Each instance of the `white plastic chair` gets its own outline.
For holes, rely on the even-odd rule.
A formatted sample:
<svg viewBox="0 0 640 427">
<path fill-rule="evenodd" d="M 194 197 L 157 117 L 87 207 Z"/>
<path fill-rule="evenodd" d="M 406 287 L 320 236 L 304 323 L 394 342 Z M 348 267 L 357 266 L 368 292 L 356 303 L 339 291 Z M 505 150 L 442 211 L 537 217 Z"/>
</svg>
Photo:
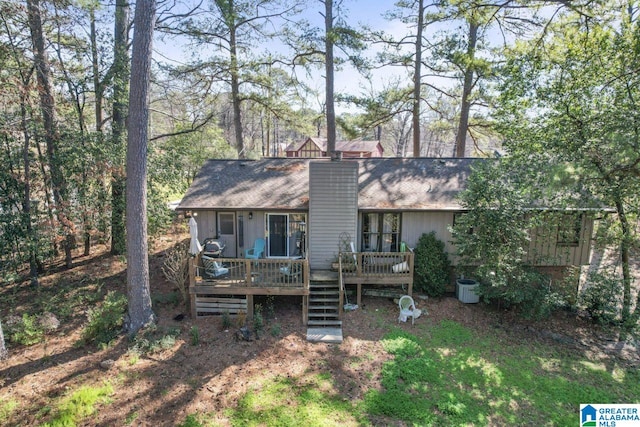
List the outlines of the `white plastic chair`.
<svg viewBox="0 0 640 427">
<path fill-rule="evenodd" d="M 400 315 L 399 313 L 398 321 L 406 322 L 407 318 L 411 316 L 413 326 L 416 315 L 415 312 L 416 309 L 414 301 L 411 296 L 405 295 L 400 298 L 398 302 L 400 310 Z"/>
</svg>

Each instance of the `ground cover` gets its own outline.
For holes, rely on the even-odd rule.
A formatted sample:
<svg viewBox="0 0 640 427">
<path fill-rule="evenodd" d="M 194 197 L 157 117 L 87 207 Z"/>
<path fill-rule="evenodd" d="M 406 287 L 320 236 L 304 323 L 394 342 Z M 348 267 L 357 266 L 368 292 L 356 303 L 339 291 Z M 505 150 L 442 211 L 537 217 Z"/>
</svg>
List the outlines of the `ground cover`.
<svg viewBox="0 0 640 427">
<path fill-rule="evenodd" d="M 521 321 L 511 313 L 482 305 L 462 304 L 452 296 L 417 301 L 426 314 L 412 324 L 397 322 L 398 306 L 387 298 L 364 297 L 363 306 L 344 316 L 344 342 L 340 345 L 306 343 L 299 298 L 284 297 L 259 299 L 265 323 L 259 340 L 236 341 L 237 324 L 218 318 L 189 319 L 179 301 L 179 292 L 164 280 L 159 268 L 168 248 L 186 237 L 182 231 L 155 243 L 151 259 L 151 285 L 158 326 L 133 340 L 120 336 L 103 346 L 81 344 L 93 307 L 100 307 L 108 294 L 124 291 L 125 261 L 99 250 L 87 259 L 77 259 L 75 269 L 51 271 L 43 280 L 42 288 L 36 291 L 23 284 L 0 288 L 0 314 L 3 320 L 10 314 L 34 316 L 48 310 L 61 320 L 60 328 L 45 334 L 40 342 L 27 346 L 10 343 L 10 358 L 0 363 L 0 425 L 84 425 L 187 426 L 210 425 L 494 425 L 517 424 L 576 425 L 580 402 L 638 403 L 640 356 L 636 347 L 618 341 L 614 332 L 596 327 L 575 313 L 563 312 L 541 322 Z"/>
</svg>

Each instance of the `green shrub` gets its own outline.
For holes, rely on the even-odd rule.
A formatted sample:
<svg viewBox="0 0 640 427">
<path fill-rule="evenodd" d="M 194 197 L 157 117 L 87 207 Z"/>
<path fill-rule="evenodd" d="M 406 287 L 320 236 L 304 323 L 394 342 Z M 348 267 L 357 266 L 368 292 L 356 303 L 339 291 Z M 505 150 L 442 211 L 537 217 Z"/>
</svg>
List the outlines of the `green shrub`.
<svg viewBox="0 0 640 427">
<path fill-rule="evenodd" d="M 171 328 L 168 330 L 159 330 L 155 324 L 150 324 L 138 332 L 133 339 L 129 350 L 132 355 L 151 354 L 172 348 L 175 344 L 176 338 L 181 332 L 179 328 Z"/>
<path fill-rule="evenodd" d="M 587 280 L 588 287 L 582 293 L 579 298 L 579 304 L 591 317 L 594 321 L 600 324 L 616 324 L 620 319 L 620 310 L 622 306 L 621 296 L 623 288 L 621 277 L 612 270 L 605 270 L 601 272 L 590 273 Z"/>
<path fill-rule="evenodd" d="M 444 243 L 436 238 L 435 232 L 422 234 L 415 249 L 414 278 L 416 289 L 423 291 L 428 295 L 434 297 L 443 295 L 450 280 L 450 263 L 446 252 Z"/>
<path fill-rule="evenodd" d="M 192 326 L 190 330 L 191 341 L 191 345 L 195 346 L 199 345 L 200 341 L 199 327 L 195 326 Z"/>
<path fill-rule="evenodd" d="M 119 335 L 123 325 L 125 312 L 127 305 L 127 299 L 125 295 L 112 291 L 106 295 L 102 304 L 88 310 L 88 322 L 82 332 L 80 344 L 94 343 L 97 344 L 107 344 Z"/>
<path fill-rule="evenodd" d="M 44 340 L 44 331 L 38 322 L 37 316 L 32 316 L 25 313 L 19 321 L 8 328 L 8 334 L 12 342 L 15 343 L 28 346 L 38 343 Z"/>
</svg>

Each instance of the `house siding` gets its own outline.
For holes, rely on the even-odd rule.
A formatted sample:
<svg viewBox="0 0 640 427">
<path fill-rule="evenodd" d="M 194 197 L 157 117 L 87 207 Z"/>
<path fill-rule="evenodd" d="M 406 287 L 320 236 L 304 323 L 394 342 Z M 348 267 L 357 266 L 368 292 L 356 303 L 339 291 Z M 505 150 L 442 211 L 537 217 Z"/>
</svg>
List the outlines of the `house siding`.
<svg viewBox="0 0 640 427">
<path fill-rule="evenodd" d="M 354 162 L 311 162 L 309 172 L 309 223 L 308 227 L 309 251 L 309 263 L 311 269 L 329 269 L 333 258 L 337 254 L 339 240 L 341 233 L 348 233 L 354 242 L 357 238 L 358 208 L 358 164 Z"/>
<path fill-rule="evenodd" d="M 594 222 L 592 218 L 587 215 L 582 215 L 578 243 L 572 246 L 559 244 L 557 240 L 558 226 L 551 222 L 549 227 L 536 229 L 531 232 L 531 239 L 528 251 L 527 261 L 533 265 L 540 267 L 557 267 L 577 265 L 588 265 L 590 262 L 591 238 L 593 234 Z M 414 248 L 422 234 L 434 231 L 438 239 L 444 242 L 446 251 L 453 266 L 457 265 L 457 260 L 455 254 L 455 247 L 452 243 L 452 236 L 449 230 L 454 220 L 454 212 L 438 211 L 428 212 L 405 212 L 402 217 L 401 239 L 406 242 L 409 247 Z"/>
<path fill-rule="evenodd" d="M 588 215 L 582 215 L 580 221 L 580 230 L 577 245 L 565 245 L 559 244 L 557 239 L 558 233 L 558 226 L 553 222 L 549 222 L 550 226 L 537 228 L 531 232 L 531 240 L 528 252 L 528 261 L 537 266 L 557 266 L 580 265 L 588 265 L 590 261 L 591 238 L 593 234 L 594 220 Z"/>
<path fill-rule="evenodd" d="M 453 212 L 441 211 L 443 212 L 434 211 L 430 212 L 407 212 L 403 214 L 401 226 L 401 239 L 411 248 L 415 248 L 421 235 L 425 233 L 435 232 L 437 238 L 445 243 L 445 249 L 450 256 L 456 251 L 451 243 L 451 235 L 449 228 L 453 222 Z"/>
</svg>

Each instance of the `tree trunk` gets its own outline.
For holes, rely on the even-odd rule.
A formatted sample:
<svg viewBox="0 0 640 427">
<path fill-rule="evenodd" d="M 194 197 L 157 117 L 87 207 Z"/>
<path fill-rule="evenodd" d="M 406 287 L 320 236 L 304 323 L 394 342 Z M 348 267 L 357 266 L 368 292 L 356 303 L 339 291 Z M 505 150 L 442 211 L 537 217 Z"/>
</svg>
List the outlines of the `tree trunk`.
<svg viewBox="0 0 640 427">
<path fill-rule="evenodd" d="M 56 209 L 56 215 L 65 236 L 64 250 L 67 268 L 72 266 L 72 248 L 74 244 L 73 224 L 66 214 L 66 184 L 58 157 L 57 142 L 59 138 L 55 116 L 55 104 L 50 79 L 50 70 L 45 48 L 45 42 L 42 25 L 39 0 L 27 0 L 28 18 L 34 53 L 34 63 L 36 71 L 45 138 L 47 149 L 47 157 L 50 171 L 53 196 Z"/>
<path fill-rule="evenodd" d="M 156 12 L 156 0 L 138 0 L 135 10 L 129 106 L 131 111 L 128 129 L 126 167 L 127 176 L 126 215 L 128 316 L 126 328 L 131 335 L 147 324 L 155 320 L 150 297 L 148 252 L 146 184 L 147 180 L 147 155 L 149 108 L 148 102 L 152 51 L 152 41 Z"/>
<path fill-rule="evenodd" d="M 421 110 L 420 106 L 421 100 L 421 80 L 422 44 L 424 21 L 424 0 L 418 0 L 418 15 L 417 30 L 415 48 L 415 58 L 413 84 L 414 85 L 413 92 L 412 118 L 413 136 L 413 157 L 420 157 L 421 153 L 421 133 L 420 116 Z"/>
<path fill-rule="evenodd" d="M 467 65 L 465 69 L 461 108 L 459 124 L 456 136 L 456 149 L 455 156 L 461 158 L 465 157 L 466 145 L 466 140 L 468 129 L 469 116 L 471 104 L 470 99 L 471 92 L 473 87 L 475 50 L 477 42 L 477 34 L 480 26 L 474 22 L 469 22 L 469 37 L 467 51 Z"/>
<path fill-rule="evenodd" d="M 27 123 L 26 94 L 28 92 L 22 89 L 20 102 L 21 120 L 21 124 L 24 141 L 23 150 L 24 174 L 24 189 L 23 210 L 24 220 L 29 257 L 29 273 L 31 285 L 35 287 L 39 285 L 36 246 L 37 239 L 32 225 L 31 200 L 31 185 L 30 158 L 29 154 L 31 141 Z M 3 341 L 0 345 L 4 345 Z"/>
<path fill-rule="evenodd" d="M 620 247 L 620 257 L 622 266 L 623 280 L 623 293 L 622 322 L 625 327 L 631 318 L 631 283 L 630 258 L 629 254 L 630 248 L 630 244 L 632 240 L 631 231 L 631 227 L 629 223 L 624 205 L 621 200 L 616 200 L 616 209 L 622 232 Z M 636 306 L 635 312 L 638 312 L 638 307 Z"/>
<path fill-rule="evenodd" d="M 8 352 L 6 348 L 3 331 L 1 321 L 0 322 L 0 360 L 6 359 L 8 356 Z"/>
<path fill-rule="evenodd" d="M 128 92 L 127 87 L 129 76 L 128 38 L 129 4 L 128 0 L 116 0 L 114 35 L 113 91 L 112 139 L 114 162 L 111 180 L 112 213 L 111 218 L 111 253 L 115 255 L 122 254 L 126 251 L 125 221 L 125 176 L 122 163 L 125 140 L 126 121 L 128 112 L 127 99 Z"/>
<path fill-rule="evenodd" d="M 327 154 L 331 157 L 335 156 L 336 144 L 336 129 L 334 99 L 334 80 L 333 29 L 333 0 L 325 0 L 325 61 L 326 83 L 326 108 L 327 130 Z"/>
<path fill-rule="evenodd" d="M 241 112 L 241 105 L 239 85 L 239 73 L 237 55 L 236 27 L 235 22 L 228 22 L 230 34 L 231 87 L 233 114 L 234 128 L 236 147 L 238 153 L 238 157 L 242 159 L 246 157 L 246 152 L 243 138 Z M 231 0 L 230 5 L 231 10 L 233 10 L 233 3 Z"/>
</svg>

